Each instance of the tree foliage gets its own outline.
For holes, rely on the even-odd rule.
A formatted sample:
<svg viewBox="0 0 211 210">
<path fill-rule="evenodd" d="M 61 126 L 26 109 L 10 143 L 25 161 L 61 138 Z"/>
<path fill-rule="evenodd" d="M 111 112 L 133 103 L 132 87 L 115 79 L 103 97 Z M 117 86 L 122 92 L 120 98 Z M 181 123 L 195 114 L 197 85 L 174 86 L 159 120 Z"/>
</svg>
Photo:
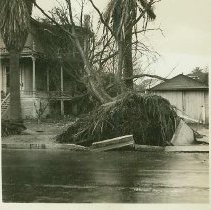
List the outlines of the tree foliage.
<svg viewBox="0 0 211 210">
<path fill-rule="evenodd" d="M 103 83 L 101 75 L 104 74 L 110 73 L 114 74 L 114 85 L 118 84 L 118 88 L 120 85 L 120 91 L 117 92 L 121 94 L 125 86 L 130 89 L 133 85 L 133 50 L 139 48 L 134 46 L 137 42 L 133 43 L 133 37 L 137 37 L 137 33 L 146 32 L 146 27 L 149 20 L 155 18 L 155 15 L 153 11 L 153 5 L 156 1 L 149 0 L 151 1 L 121 0 L 110 2 L 113 6 L 109 14 L 109 8 L 103 15 L 95 5 L 92 0 L 88 0 L 97 11 L 104 29 L 103 33 L 98 36 L 93 32 L 91 36 L 83 33 L 85 41 L 83 46 L 80 42 L 80 38 L 77 36 L 76 29 L 78 28 L 75 23 L 72 12 L 72 5 L 70 0 L 64 0 L 65 3 L 59 7 L 54 9 L 51 13 L 47 13 L 35 3 L 35 5 L 48 19 L 66 34 L 69 40 L 68 41 L 72 40 L 75 45 L 75 47 L 80 55 L 84 66 L 84 77 L 86 82 L 87 88 L 93 96 L 94 95 L 102 104 L 116 99 L 111 97 L 110 96 L 102 85 Z M 120 3 L 123 4 L 123 12 L 120 13 L 121 18 L 117 15 L 118 11 L 117 8 Z M 137 24 L 143 18 L 143 25 L 142 30 L 137 31 Z M 80 27 L 83 28 L 85 24 L 83 26 L 83 8 L 80 17 Z M 148 48 L 142 43 L 142 49 L 146 50 Z M 115 28 L 118 24 L 118 29 Z M 113 16 L 115 20 L 113 23 Z M 123 71 L 123 78 L 122 79 L 122 73 Z"/>
<path fill-rule="evenodd" d="M 30 26 L 30 21 L 32 10 L 32 0 L 0 0 L 0 30 L 2 37 L 7 50 L 9 51 L 10 63 L 10 112 L 9 119 L 15 121 L 21 121 L 21 115 L 20 94 L 20 77 L 19 60 L 20 54 L 24 47 L 28 34 Z"/>
<path fill-rule="evenodd" d="M 29 29 L 30 27 L 30 18 L 32 11 L 32 0 L 1 0 L 0 3 L 0 29 L 2 37 L 8 51 L 15 50 L 19 52 L 21 52 L 23 48 L 27 38 Z"/>
<path fill-rule="evenodd" d="M 197 67 L 195 68 L 194 68 L 190 74 L 187 74 L 190 76 L 194 78 L 195 79 L 196 79 L 206 85 L 209 85 L 209 81 L 208 74 L 209 73 L 208 68 L 203 68 Z"/>
<path fill-rule="evenodd" d="M 156 17 L 154 10 L 152 6 L 155 2 L 152 0 L 149 1 L 145 0 L 110 0 L 104 13 L 103 17 L 101 17 L 101 21 L 102 21 L 106 30 L 113 34 L 117 43 L 118 47 L 119 54 L 118 63 L 118 71 L 117 75 L 120 82 L 123 75 L 126 88 L 133 89 L 133 80 L 132 78 L 134 71 L 133 63 L 134 65 L 133 58 L 132 45 L 134 35 L 137 39 L 138 22 L 142 22 L 142 29 L 146 31 L 147 25 L 149 20 L 154 20 Z"/>
</svg>

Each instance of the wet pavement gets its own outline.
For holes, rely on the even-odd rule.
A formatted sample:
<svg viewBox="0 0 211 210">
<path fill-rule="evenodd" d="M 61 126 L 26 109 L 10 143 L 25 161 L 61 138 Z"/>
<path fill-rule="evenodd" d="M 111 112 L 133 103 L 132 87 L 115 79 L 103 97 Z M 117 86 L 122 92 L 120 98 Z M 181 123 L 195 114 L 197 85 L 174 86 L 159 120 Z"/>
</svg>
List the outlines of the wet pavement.
<svg viewBox="0 0 211 210">
<path fill-rule="evenodd" d="M 209 186 L 208 165 L 209 153 L 181 153 L 124 151 L 93 153 L 95 152 L 79 152 L 56 150 L 2 150 L 2 182 L 3 202 L 46 202 L 56 203 L 60 202 L 65 203 L 205 203 L 209 202 Z"/>
</svg>

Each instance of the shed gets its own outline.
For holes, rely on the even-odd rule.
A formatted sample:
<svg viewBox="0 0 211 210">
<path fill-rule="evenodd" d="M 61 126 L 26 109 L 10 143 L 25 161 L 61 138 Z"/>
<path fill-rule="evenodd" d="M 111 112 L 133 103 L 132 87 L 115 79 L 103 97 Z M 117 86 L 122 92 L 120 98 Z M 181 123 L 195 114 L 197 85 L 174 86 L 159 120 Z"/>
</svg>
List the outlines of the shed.
<svg viewBox="0 0 211 210">
<path fill-rule="evenodd" d="M 180 74 L 168 80 L 157 85 L 150 89 L 148 90 L 151 92 L 162 97 L 168 99 L 171 104 L 175 106 L 179 115 L 185 116 L 195 120 L 199 122 L 208 124 L 209 120 L 209 107 L 208 103 L 209 99 L 209 87 L 204 84 L 200 82 L 199 81 L 182 74 Z"/>
</svg>

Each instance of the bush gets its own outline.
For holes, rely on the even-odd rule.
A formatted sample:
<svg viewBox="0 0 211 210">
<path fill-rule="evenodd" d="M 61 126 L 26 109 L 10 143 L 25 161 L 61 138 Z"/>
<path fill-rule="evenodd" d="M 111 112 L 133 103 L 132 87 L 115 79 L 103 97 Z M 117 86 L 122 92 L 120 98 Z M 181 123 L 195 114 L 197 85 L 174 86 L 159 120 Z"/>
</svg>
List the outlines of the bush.
<svg viewBox="0 0 211 210">
<path fill-rule="evenodd" d="M 175 131 L 177 124 L 177 115 L 170 103 L 165 99 L 159 96 L 151 95 L 145 95 L 141 96 L 136 93 L 127 93 L 126 95 L 114 102 L 102 105 L 96 110 L 90 113 L 85 117 L 78 120 L 74 123 L 63 133 L 57 136 L 57 141 L 61 143 L 75 143 L 80 145 L 89 146 L 94 142 L 100 141 L 125 135 L 133 134 L 135 142 L 139 144 L 153 145 L 160 146 L 168 145 Z"/>
<path fill-rule="evenodd" d="M 13 135 L 22 134 L 20 133 L 26 129 L 26 127 L 20 122 L 11 122 L 7 120 L 5 120 L 1 122 L 1 136 L 4 137 L 11 135 Z"/>
</svg>

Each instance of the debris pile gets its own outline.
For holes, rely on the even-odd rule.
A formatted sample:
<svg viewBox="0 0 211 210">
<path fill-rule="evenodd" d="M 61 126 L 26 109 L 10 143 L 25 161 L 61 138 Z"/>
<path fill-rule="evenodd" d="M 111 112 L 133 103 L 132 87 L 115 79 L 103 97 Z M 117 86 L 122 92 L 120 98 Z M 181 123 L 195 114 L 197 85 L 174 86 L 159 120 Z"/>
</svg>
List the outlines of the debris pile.
<svg viewBox="0 0 211 210">
<path fill-rule="evenodd" d="M 179 121 L 176 113 L 170 103 L 165 99 L 159 96 L 153 95 L 140 95 L 136 93 L 128 93 L 123 96 L 114 102 L 103 105 L 83 118 L 81 118 L 71 125 L 61 134 L 57 136 L 57 142 L 64 143 L 73 143 L 85 146 L 91 146 L 93 142 L 97 142 L 122 136 L 128 135 L 132 135 L 136 144 L 146 145 L 163 146 L 169 145 Z"/>
</svg>

